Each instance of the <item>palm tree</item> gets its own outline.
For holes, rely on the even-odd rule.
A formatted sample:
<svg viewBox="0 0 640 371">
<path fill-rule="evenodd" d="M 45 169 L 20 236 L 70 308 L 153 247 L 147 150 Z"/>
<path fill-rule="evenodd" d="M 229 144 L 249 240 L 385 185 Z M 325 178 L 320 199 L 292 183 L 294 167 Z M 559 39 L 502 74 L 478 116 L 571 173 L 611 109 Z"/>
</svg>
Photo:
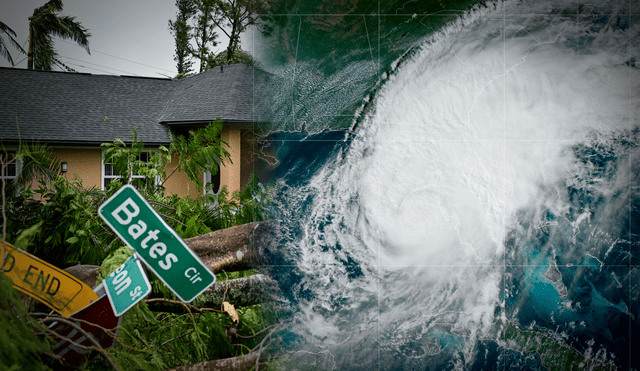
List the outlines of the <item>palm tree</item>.
<svg viewBox="0 0 640 371">
<path fill-rule="evenodd" d="M 46 144 L 34 143 L 29 145 L 21 145 L 18 151 L 17 157 L 20 161 L 20 171 L 15 179 L 15 191 L 26 188 L 30 184 L 37 183 L 38 180 L 43 180 L 47 182 L 54 180 L 61 172 L 61 165 L 60 160 L 54 157 L 50 149 Z"/>
<path fill-rule="evenodd" d="M 12 29 L 2 22 L 0 22 L 0 55 L 1 55 L 5 58 L 13 65 L 15 64 L 8 50 L 7 45 L 4 39 L 1 34 L 6 34 L 9 38 L 9 43 L 24 53 L 25 53 L 24 49 L 20 46 L 14 38 L 16 34 Z"/>
<path fill-rule="evenodd" d="M 86 51 L 90 54 L 88 43 L 89 34 L 87 29 L 83 27 L 79 22 L 76 22 L 74 17 L 66 16 L 59 16 L 58 14 L 63 8 L 62 0 L 50 0 L 44 5 L 34 10 L 33 14 L 29 19 L 29 37 L 28 60 L 28 69 L 34 69 L 51 70 L 54 65 L 58 65 L 68 69 L 62 62 L 57 59 L 57 54 L 53 46 L 53 36 L 57 36 L 65 39 L 70 39 L 86 49 Z"/>
</svg>

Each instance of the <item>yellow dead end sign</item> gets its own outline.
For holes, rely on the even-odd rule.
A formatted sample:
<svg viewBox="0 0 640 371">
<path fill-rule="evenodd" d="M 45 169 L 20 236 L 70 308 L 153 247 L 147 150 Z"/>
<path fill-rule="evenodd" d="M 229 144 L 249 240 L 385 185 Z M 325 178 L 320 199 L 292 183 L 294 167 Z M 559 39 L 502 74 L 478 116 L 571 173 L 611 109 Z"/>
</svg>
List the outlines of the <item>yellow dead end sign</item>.
<svg viewBox="0 0 640 371">
<path fill-rule="evenodd" d="M 16 249 L 10 244 L 3 245 L 0 240 L 1 250 L 0 259 L 4 259 L 2 266 L 4 274 L 11 279 L 16 289 L 41 301 L 64 317 L 68 316 L 86 307 L 99 298 L 93 289 L 75 277 L 60 269 L 51 265 L 40 259 L 21 250 Z"/>
</svg>

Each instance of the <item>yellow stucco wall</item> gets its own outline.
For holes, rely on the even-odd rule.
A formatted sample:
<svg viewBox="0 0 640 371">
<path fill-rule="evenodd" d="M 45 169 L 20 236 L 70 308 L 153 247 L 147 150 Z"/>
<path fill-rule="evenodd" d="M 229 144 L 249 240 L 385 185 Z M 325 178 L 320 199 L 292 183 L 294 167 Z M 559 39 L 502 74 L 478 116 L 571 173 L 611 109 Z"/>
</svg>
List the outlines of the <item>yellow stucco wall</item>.
<svg viewBox="0 0 640 371">
<path fill-rule="evenodd" d="M 67 163 L 68 171 L 62 174 L 69 180 L 73 180 L 76 177 L 82 181 L 82 185 L 87 189 L 92 187 L 101 188 L 102 165 L 101 158 L 101 149 L 97 148 L 52 148 L 51 152 L 59 161 Z"/>
<path fill-rule="evenodd" d="M 230 195 L 235 191 L 240 191 L 241 187 L 241 128 L 234 126 L 224 126 L 221 135 L 221 139 L 231 147 L 227 149 L 230 152 L 231 162 L 227 161 L 220 169 L 220 175 L 221 187 L 226 185 Z"/>
<path fill-rule="evenodd" d="M 172 161 L 165 167 L 165 171 L 168 178 L 164 184 L 165 188 L 165 195 L 169 196 L 176 193 L 180 197 L 184 197 L 188 194 L 191 198 L 195 198 L 203 193 L 201 188 L 199 189 L 195 183 L 190 180 L 185 172 L 177 171 L 174 172 L 178 164 L 178 157 L 173 155 Z"/>
<path fill-rule="evenodd" d="M 256 170 L 256 148 L 255 150 L 256 142 L 256 137 L 252 130 L 248 129 L 242 129 L 241 153 L 242 151 L 241 157 L 242 161 L 241 168 L 241 185 L 243 186 L 247 184 L 250 179 L 251 173 Z"/>
<path fill-rule="evenodd" d="M 102 150 L 98 148 L 57 147 L 50 150 L 59 161 L 67 163 L 68 171 L 62 174 L 69 180 L 77 178 L 81 180 L 85 188 L 102 187 Z M 242 181 L 247 182 L 247 174 L 242 175 L 242 149 L 241 126 L 224 126 L 221 135 L 221 139 L 230 145 L 228 149 L 232 161 L 227 161 L 220 169 L 220 178 L 221 186 L 226 186 L 230 194 L 241 189 Z M 174 157 L 165 169 L 167 176 L 172 174 L 164 184 L 166 195 L 176 194 L 181 197 L 188 195 L 196 197 L 202 194 L 203 190 L 190 181 L 184 172 L 174 171 L 177 166 L 177 157 Z"/>
</svg>

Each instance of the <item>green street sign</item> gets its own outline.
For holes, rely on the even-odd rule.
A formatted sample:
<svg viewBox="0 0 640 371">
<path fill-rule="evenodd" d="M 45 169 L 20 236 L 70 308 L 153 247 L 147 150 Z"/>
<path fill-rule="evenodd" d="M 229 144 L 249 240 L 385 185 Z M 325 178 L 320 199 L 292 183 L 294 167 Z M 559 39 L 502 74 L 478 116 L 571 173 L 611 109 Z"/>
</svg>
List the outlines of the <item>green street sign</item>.
<svg viewBox="0 0 640 371">
<path fill-rule="evenodd" d="M 157 213 L 138 192 L 132 185 L 125 185 L 99 208 L 99 214 L 105 221 L 128 246 L 134 250 L 147 266 L 152 271 L 172 290 L 181 301 L 188 303 L 192 301 L 215 282 L 215 276 L 177 234 L 173 229 L 169 227 Z"/>
<path fill-rule="evenodd" d="M 151 291 L 151 286 L 141 265 L 134 255 L 127 260 L 104 280 L 105 288 L 115 315 L 120 316 L 149 294 Z"/>
</svg>

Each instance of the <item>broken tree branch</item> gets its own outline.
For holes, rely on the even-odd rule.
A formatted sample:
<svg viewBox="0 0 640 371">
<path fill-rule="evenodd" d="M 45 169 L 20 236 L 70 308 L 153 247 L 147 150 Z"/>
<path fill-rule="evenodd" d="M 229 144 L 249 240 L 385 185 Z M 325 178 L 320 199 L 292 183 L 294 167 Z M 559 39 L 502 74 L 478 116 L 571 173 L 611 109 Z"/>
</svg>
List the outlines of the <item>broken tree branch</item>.
<svg viewBox="0 0 640 371">
<path fill-rule="evenodd" d="M 214 308 L 220 306 L 224 300 L 228 301 L 238 307 L 254 305 L 269 300 L 272 294 L 278 290 L 277 282 L 267 276 L 260 274 L 256 275 L 225 281 L 218 281 L 203 293 L 199 301 L 205 306 Z M 223 292 L 228 288 L 226 299 Z"/>
<path fill-rule="evenodd" d="M 278 287 L 276 282 L 270 278 L 261 274 L 225 281 L 218 281 L 203 293 L 197 302 L 200 307 L 207 308 L 218 308 L 222 305 L 225 288 L 230 288 L 225 299 L 236 306 L 241 307 L 250 306 L 268 301 L 274 293 L 278 292 Z M 182 302 L 175 302 L 167 300 L 156 300 L 152 298 L 146 300 L 150 310 L 174 313 L 187 313 Z M 194 310 L 193 306 L 190 310 Z"/>
<path fill-rule="evenodd" d="M 167 371 L 246 371 L 251 369 L 255 364 L 256 360 L 259 360 L 260 354 L 256 352 L 253 352 L 246 355 L 235 357 L 217 360 L 206 361 L 185 366 L 180 366 Z"/>
<path fill-rule="evenodd" d="M 268 245 L 271 224 L 267 222 L 254 222 L 212 232 L 184 240 L 187 244 L 215 274 L 223 270 L 233 271 L 250 269 L 258 266 L 263 259 L 264 250 Z M 91 287 L 95 286 L 100 267 L 93 265 L 77 265 L 64 269 Z"/>
<path fill-rule="evenodd" d="M 244 270 L 259 266 L 262 261 L 265 248 L 268 244 L 271 224 L 268 222 L 254 222 L 215 231 L 202 235 L 187 239 L 185 241 L 189 247 L 193 250 L 214 273 L 218 273 L 224 269 L 230 271 Z"/>
</svg>

